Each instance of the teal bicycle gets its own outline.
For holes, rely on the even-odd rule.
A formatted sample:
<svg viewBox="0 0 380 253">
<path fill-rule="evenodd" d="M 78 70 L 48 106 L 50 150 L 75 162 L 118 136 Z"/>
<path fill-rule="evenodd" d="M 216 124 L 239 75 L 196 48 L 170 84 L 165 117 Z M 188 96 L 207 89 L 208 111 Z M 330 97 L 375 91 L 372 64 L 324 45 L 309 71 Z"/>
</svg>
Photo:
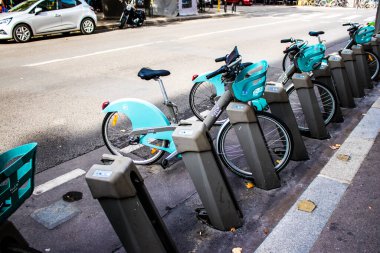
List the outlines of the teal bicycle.
<svg viewBox="0 0 380 253">
<path fill-rule="evenodd" d="M 170 75 L 168 70 L 153 70 L 144 68 L 138 73 L 139 77 L 145 80 L 156 80 L 160 86 L 164 98 L 164 102 L 170 113 L 170 117 L 166 116 L 162 111 L 152 104 L 146 101 L 131 98 L 121 99 L 110 103 L 106 101 L 102 107 L 106 115 L 103 121 L 102 130 L 104 142 L 112 154 L 129 157 L 137 164 L 144 165 L 154 163 L 160 159 L 166 152 L 167 156 L 161 160 L 161 164 L 165 169 L 171 159 L 178 156 L 172 137 L 172 133 L 179 123 L 176 106 L 169 100 L 162 81 L 160 77 Z M 258 62 L 242 68 L 241 63 L 241 57 L 236 47 L 233 51 L 222 59 L 226 64 L 216 71 L 207 74 L 204 78 L 211 79 L 217 76 L 221 78 L 225 91 L 220 97 L 220 101 L 210 111 L 205 124 L 210 130 L 231 101 L 238 101 L 245 102 L 254 100 L 266 102 L 262 97 L 264 90 L 268 65 L 266 61 Z M 268 112 L 258 111 L 257 117 L 263 133 L 267 148 L 271 156 L 276 171 L 283 169 L 288 162 L 292 152 L 293 143 L 291 134 L 285 124 Z M 247 172 L 244 156 L 233 130 L 227 120 L 222 127 L 217 139 L 216 146 L 221 161 L 233 172 L 243 177 L 252 178 L 251 172 Z"/>
<path fill-rule="evenodd" d="M 318 36 L 324 32 L 310 32 L 310 35 L 318 37 L 320 43 L 313 45 L 308 45 L 307 41 L 292 38 L 281 40 L 281 43 L 293 43 L 283 51 L 287 55 L 294 55 L 293 59 L 278 80 L 278 82 L 285 86 L 292 108 L 297 120 L 298 127 L 302 134 L 308 135 L 310 131 L 306 123 L 298 96 L 291 79 L 294 73 L 309 72 L 318 68 L 323 62 L 326 48 Z M 209 79 L 207 77 L 208 73 L 193 76 L 193 86 L 189 95 L 189 102 L 191 110 L 199 120 L 203 121 L 207 115 L 225 91 L 225 85 L 223 84 L 221 74 Z M 321 110 L 325 125 L 329 124 L 336 113 L 337 105 L 337 99 L 332 91 L 324 84 L 318 81 L 312 80 L 314 86 L 314 90 L 317 97 L 320 110 Z M 265 99 L 259 97 L 254 100 L 248 101 L 256 110 L 262 112 L 268 109 Z M 223 124 L 227 118 L 226 113 L 223 113 L 216 123 Z M 252 63 L 242 63 L 240 68 L 244 69 Z M 217 58 L 216 62 L 222 61 L 224 58 Z"/>
</svg>

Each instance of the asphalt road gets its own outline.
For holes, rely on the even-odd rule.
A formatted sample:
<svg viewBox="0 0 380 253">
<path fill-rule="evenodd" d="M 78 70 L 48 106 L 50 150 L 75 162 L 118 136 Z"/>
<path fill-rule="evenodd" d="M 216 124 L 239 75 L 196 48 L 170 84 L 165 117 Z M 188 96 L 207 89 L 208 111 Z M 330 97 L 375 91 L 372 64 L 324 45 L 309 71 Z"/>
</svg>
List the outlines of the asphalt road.
<svg viewBox="0 0 380 253">
<path fill-rule="evenodd" d="M 149 67 L 153 69 L 169 69 L 172 74 L 168 77 L 163 78 L 168 94 L 179 106 L 183 117 L 191 116 L 188 107 L 188 94 L 192 85 L 191 78 L 193 74 L 200 73 L 218 68 L 219 64 L 214 63 L 213 59 L 226 54 L 237 44 L 244 61 L 268 60 L 272 68 L 268 80 L 275 80 L 279 71 L 284 45 L 279 43 L 280 39 L 291 37 L 304 38 L 313 43 L 317 39 L 306 36 L 309 30 L 323 30 L 327 33 L 322 37 L 329 43 L 348 39 L 348 33 L 341 24 L 348 21 L 362 22 L 375 14 L 375 10 L 364 10 L 336 8 L 255 7 L 238 7 L 242 14 L 236 17 L 196 20 L 160 26 L 102 32 L 89 36 L 73 35 L 67 37 L 61 36 L 52 36 L 37 39 L 27 44 L 17 44 L 13 42 L 1 42 L 0 74 L 2 78 L 0 94 L 1 103 L 0 152 L 21 144 L 33 141 L 39 142 L 39 148 L 37 169 L 41 171 L 95 149 L 103 145 L 100 132 L 102 120 L 101 105 L 103 101 L 127 97 L 134 97 L 147 100 L 160 106 L 162 99 L 158 85 L 153 81 L 143 81 L 136 76 L 141 67 Z"/>
</svg>

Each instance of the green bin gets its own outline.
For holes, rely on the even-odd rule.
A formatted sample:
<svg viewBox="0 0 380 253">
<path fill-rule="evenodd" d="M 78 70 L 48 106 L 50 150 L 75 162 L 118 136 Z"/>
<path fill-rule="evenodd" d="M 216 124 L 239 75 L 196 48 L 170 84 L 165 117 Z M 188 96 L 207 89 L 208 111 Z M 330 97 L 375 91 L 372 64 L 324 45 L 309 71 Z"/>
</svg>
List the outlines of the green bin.
<svg viewBox="0 0 380 253">
<path fill-rule="evenodd" d="M 21 204 L 32 194 L 34 187 L 35 161 L 37 143 L 30 143 L 15 148 L 1 154 L 0 155 L 0 223 L 6 221 L 9 216 L 18 209 Z"/>
</svg>

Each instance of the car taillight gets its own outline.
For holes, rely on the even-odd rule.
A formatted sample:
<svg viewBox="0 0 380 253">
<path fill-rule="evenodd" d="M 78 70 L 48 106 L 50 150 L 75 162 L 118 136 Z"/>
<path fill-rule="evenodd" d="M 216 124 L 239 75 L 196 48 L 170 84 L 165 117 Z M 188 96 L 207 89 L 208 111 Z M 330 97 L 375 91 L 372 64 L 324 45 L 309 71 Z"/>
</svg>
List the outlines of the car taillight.
<svg viewBox="0 0 380 253">
<path fill-rule="evenodd" d="M 102 103 L 102 110 L 103 110 L 111 103 L 108 101 L 106 101 Z"/>
<path fill-rule="evenodd" d="M 193 81 L 199 76 L 196 74 L 192 76 L 192 81 Z"/>
</svg>

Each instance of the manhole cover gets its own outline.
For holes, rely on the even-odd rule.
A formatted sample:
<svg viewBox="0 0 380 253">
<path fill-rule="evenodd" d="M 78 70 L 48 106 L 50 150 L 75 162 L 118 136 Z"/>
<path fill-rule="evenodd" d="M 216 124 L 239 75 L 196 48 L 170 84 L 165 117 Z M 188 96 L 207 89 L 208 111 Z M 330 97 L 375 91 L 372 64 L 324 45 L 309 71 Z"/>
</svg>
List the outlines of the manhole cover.
<svg viewBox="0 0 380 253">
<path fill-rule="evenodd" d="M 68 202 L 72 202 L 77 201 L 82 199 L 83 194 L 81 192 L 71 191 L 72 192 L 67 192 L 67 193 L 62 196 L 64 197 L 62 197 L 64 201 Z"/>
</svg>

